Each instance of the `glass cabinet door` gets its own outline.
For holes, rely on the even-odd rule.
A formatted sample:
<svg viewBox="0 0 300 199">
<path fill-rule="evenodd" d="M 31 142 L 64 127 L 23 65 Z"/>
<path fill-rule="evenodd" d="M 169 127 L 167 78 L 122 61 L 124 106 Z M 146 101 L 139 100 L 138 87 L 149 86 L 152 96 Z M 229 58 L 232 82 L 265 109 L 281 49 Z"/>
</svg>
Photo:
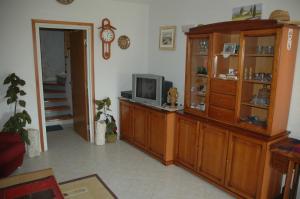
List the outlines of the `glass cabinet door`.
<svg viewBox="0 0 300 199">
<path fill-rule="evenodd" d="M 214 35 L 213 64 L 213 78 L 216 78 L 226 80 L 238 80 L 238 75 L 239 77 L 238 70 L 239 63 L 240 33 L 232 34 L 215 33 Z"/>
<path fill-rule="evenodd" d="M 244 62 L 242 66 L 242 87 L 241 94 L 240 117 L 240 121 L 263 128 L 267 127 L 268 116 L 269 112 L 271 91 L 272 83 L 272 76 L 274 61 L 274 47 L 276 38 L 275 35 L 269 35 L 265 36 L 245 36 L 245 41 Z"/>
<path fill-rule="evenodd" d="M 209 43 L 209 37 L 205 37 L 203 38 L 192 39 L 191 41 L 191 45 L 190 70 L 191 74 L 190 75 L 191 79 L 190 85 L 190 108 L 195 109 L 199 111 L 204 112 L 206 111 L 207 98 L 208 74 L 208 65 Z"/>
</svg>

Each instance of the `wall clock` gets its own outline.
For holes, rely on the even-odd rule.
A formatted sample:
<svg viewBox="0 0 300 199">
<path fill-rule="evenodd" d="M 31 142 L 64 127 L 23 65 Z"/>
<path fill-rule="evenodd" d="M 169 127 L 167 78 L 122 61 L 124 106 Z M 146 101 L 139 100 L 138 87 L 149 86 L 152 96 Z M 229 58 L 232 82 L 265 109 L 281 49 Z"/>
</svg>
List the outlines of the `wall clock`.
<svg viewBox="0 0 300 199">
<path fill-rule="evenodd" d="M 102 55 L 105 60 L 109 59 L 111 55 L 111 44 L 114 40 L 115 39 L 115 35 L 114 30 L 116 30 L 116 28 L 110 25 L 110 20 L 106 18 L 105 17 L 102 21 L 102 26 L 98 28 L 101 29 L 100 33 L 100 37 L 102 41 Z"/>
<path fill-rule="evenodd" d="M 128 36 L 125 35 L 121 35 L 123 36 L 120 36 L 118 40 L 118 44 L 121 49 L 127 49 L 130 45 L 130 40 Z"/>
<path fill-rule="evenodd" d="M 58 2 L 65 5 L 71 4 L 74 0 L 57 0 L 57 2 Z"/>
</svg>

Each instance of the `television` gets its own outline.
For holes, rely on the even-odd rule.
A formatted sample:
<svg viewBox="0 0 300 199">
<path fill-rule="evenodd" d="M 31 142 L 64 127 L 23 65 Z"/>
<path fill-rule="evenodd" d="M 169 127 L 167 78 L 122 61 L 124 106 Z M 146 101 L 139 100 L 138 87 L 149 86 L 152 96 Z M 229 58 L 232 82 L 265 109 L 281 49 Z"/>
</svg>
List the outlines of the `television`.
<svg viewBox="0 0 300 199">
<path fill-rule="evenodd" d="M 165 81 L 163 76 L 151 74 L 133 74 L 132 77 L 132 85 L 133 93 L 132 97 L 133 101 L 148 104 L 157 106 L 161 106 L 167 103 L 167 93 L 169 89 L 173 86 L 172 82 L 168 81 Z"/>
</svg>

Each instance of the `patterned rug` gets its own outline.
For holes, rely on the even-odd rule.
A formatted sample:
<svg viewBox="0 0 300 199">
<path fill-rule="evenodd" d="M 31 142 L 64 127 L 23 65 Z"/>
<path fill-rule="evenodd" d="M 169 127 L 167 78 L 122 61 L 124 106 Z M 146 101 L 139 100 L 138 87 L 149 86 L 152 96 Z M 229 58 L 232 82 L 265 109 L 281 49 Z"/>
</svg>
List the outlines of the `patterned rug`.
<svg viewBox="0 0 300 199">
<path fill-rule="evenodd" d="M 67 199 L 118 199 L 115 195 L 106 185 L 97 174 L 92 175 L 68 181 L 64 182 L 58 184 L 53 173 L 52 169 L 43 169 L 43 170 L 26 173 L 8 177 L 0 179 L 0 199 Z"/>
<path fill-rule="evenodd" d="M 106 185 L 97 174 L 93 174 L 95 175 L 92 175 L 76 179 L 60 183 L 59 184 L 61 191 L 62 192 L 65 199 L 118 199 L 115 195 Z"/>
</svg>

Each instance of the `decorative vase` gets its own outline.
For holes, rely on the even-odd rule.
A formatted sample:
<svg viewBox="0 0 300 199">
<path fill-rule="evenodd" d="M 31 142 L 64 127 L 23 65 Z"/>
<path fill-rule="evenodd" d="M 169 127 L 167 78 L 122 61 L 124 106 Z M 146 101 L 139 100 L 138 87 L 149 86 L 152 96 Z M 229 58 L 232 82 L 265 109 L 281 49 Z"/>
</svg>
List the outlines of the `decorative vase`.
<svg viewBox="0 0 300 199">
<path fill-rule="evenodd" d="M 28 129 L 28 137 L 30 141 L 30 145 L 26 145 L 27 152 L 29 157 L 32 158 L 38 156 L 40 156 L 41 151 L 40 144 L 40 140 L 39 131 L 36 129 Z"/>
<path fill-rule="evenodd" d="M 106 134 L 106 142 L 109 143 L 115 143 L 117 139 L 117 135 L 113 133 L 108 133 L 110 134 Z"/>
<path fill-rule="evenodd" d="M 96 129 L 95 144 L 98 145 L 104 145 L 105 143 L 105 139 L 106 125 L 105 121 L 96 121 L 95 123 Z"/>
</svg>

